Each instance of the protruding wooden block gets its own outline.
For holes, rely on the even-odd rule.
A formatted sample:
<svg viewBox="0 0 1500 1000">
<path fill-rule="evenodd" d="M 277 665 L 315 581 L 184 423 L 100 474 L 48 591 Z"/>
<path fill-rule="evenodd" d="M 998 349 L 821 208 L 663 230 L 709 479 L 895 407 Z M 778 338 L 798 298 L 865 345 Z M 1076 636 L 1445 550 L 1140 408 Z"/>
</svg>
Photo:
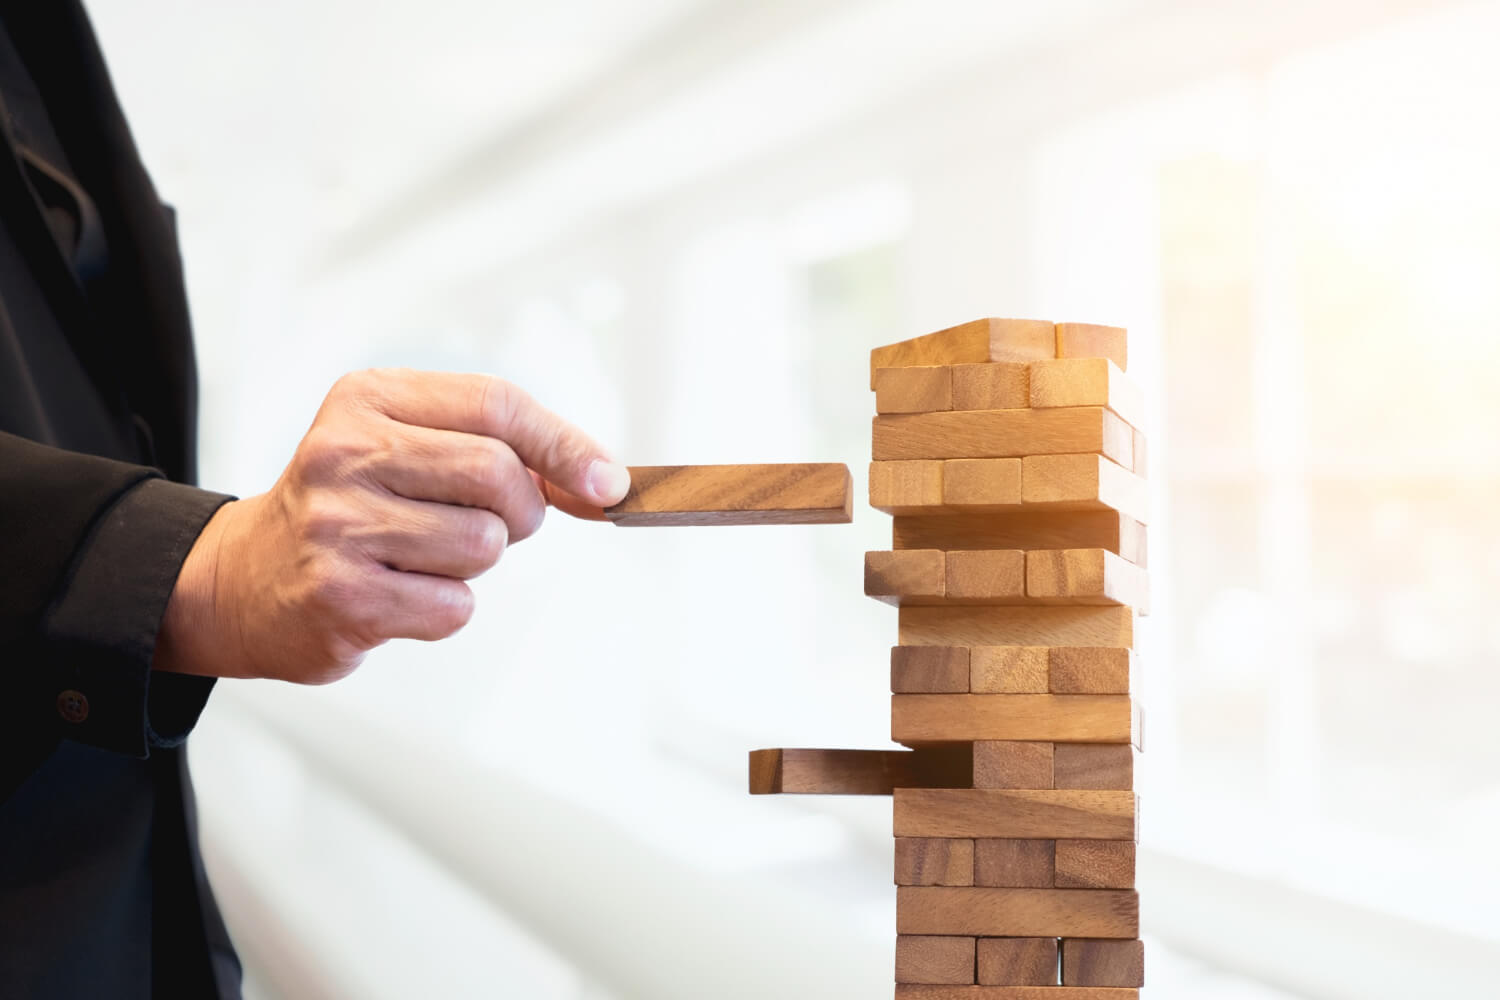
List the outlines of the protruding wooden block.
<svg viewBox="0 0 1500 1000">
<path fill-rule="evenodd" d="M 1130 792 L 1104 791 L 902 788 L 894 789 L 894 835 L 910 837 L 952 836 L 973 838 L 1134 840 L 1136 835 L 1136 796 Z"/>
<path fill-rule="evenodd" d="M 1048 648 L 1043 646 L 980 646 L 971 648 L 970 691 L 977 694 L 1046 694 L 1048 686 L 1049 664 Z"/>
<path fill-rule="evenodd" d="M 1011 839 L 985 838 L 974 840 L 974 885 L 990 887 L 1032 888 L 1053 888 L 1055 883 L 1055 841 L 1043 839 Z"/>
<path fill-rule="evenodd" d="M 1022 408 L 1030 405 L 1028 365 L 1024 363 L 1001 362 L 989 364 L 971 364 L 955 365 L 952 369 L 953 410 L 980 410 Z"/>
<path fill-rule="evenodd" d="M 849 469 L 840 463 L 802 464 L 663 466 L 631 466 L 631 489 L 620 503 L 604 510 L 606 518 L 621 526 L 665 526 L 843 523 L 852 521 L 852 493 Z"/>
<path fill-rule="evenodd" d="M 952 368 L 948 366 L 924 366 L 919 367 L 885 368 L 877 369 L 874 374 L 874 388 L 876 395 L 876 409 L 878 413 L 915 413 L 950 410 L 953 404 Z"/>
<path fill-rule="evenodd" d="M 1054 763 L 1054 787 L 1077 789 L 1132 790 L 1136 749 L 1130 745 L 1058 743 L 1055 748 Z"/>
<path fill-rule="evenodd" d="M 970 665 L 970 649 L 965 647 L 913 646 L 896 646 L 891 649 L 891 689 L 893 693 L 963 693 L 969 691 Z"/>
<path fill-rule="evenodd" d="M 907 513 L 921 515 L 929 515 L 942 507 L 943 498 L 943 462 L 935 459 L 906 461 L 872 462 L 869 467 L 869 503 L 873 508 L 894 514 Z"/>
<path fill-rule="evenodd" d="M 885 415 L 873 417 L 873 458 L 877 461 L 897 460 L 1018 457 L 1043 454 L 1101 454 L 1128 468 L 1132 465 L 1133 431 L 1120 417 L 1101 407 L 994 410 Z"/>
<path fill-rule="evenodd" d="M 1130 607 L 977 606 L 935 607 L 901 607 L 899 614 L 899 642 L 903 645 L 1005 645 L 1130 646 L 1133 641 L 1133 617 Z"/>
<path fill-rule="evenodd" d="M 1026 591 L 1028 598 L 1045 603 L 1098 605 L 1117 604 L 1131 606 L 1144 613 L 1149 601 L 1148 579 L 1144 570 L 1105 549 L 1070 549 L 1060 550 L 1029 551 L 1026 555 Z"/>
<path fill-rule="evenodd" d="M 1040 408 L 1083 406 L 1106 406 L 1135 428 L 1144 426 L 1145 398 L 1139 387 L 1109 358 L 1093 358 L 1064 358 L 1033 362 L 1029 374 L 1030 406 Z"/>
<path fill-rule="evenodd" d="M 1144 946 L 1141 940 L 1097 940 L 1065 938 L 1062 943 L 1062 981 L 1065 986 L 1137 988 L 1144 986 Z"/>
<path fill-rule="evenodd" d="M 1140 990 L 1126 989 L 1055 986 L 973 986 L 897 984 L 895 988 L 895 1000 L 1139 1000 Z"/>
<path fill-rule="evenodd" d="M 972 753 L 963 747 L 932 747 L 910 752 L 895 750 L 862 750 L 775 748 L 750 751 L 749 759 L 750 794 L 831 794 L 876 795 L 890 794 L 894 788 L 912 786 L 962 788 L 972 787 Z"/>
<path fill-rule="evenodd" d="M 1135 887 L 1136 869 L 1136 843 L 1132 840 L 1061 839 L 1056 842 L 1055 857 L 1055 885 L 1059 888 L 1090 889 L 1129 889 Z"/>
<path fill-rule="evenodd" d="M 945 598 L 951 601 L 971 601 L 975 603 L 1016 603 L 1026 596 L 1026 553 L 1019 550 L 974 550 L 946 553 Z"/>
<path fill-rule="evenodd" d="M 1006 511 L 1019 508 L 1022 498 L 1022 458 L 1003 458 L 999 459 L 956 459 L 944 461 L 942 476 L 942 494 L 945 508 L 952 509 Z"/>
<path fill-rule="evenodd" d="M 892 696 L 892 739 L 909 745 L 978 740 L 1048 741 L 1074 743 L 1131 743 L 1137 738 L 1135 713 L 1129 696 L 1092 695 L 984 694 L 897 694 Z"/>
<path fill-rule="evenodd" d="M 896 945 L 895 976 L 896 983 L 933 984 L 971 984 L 975 982 L 976 970 L 976 939 L 971 937 L 913 935 L 898 935 Z"/>
<path fill-rule="evenodd" d="M 1008 741 L 981 740 L 973 742 L 973 788 L 1025 789 L 1049 789 L 1053 787 L 1053 744 L 1045 741 Z"/>
<path fill-rule="evenodd" d="M 975 870 L 975 845 L 973 839 L 955 838 L 920 838 L 896 837 L 895 842 L 895 884 L 900 885 L 933 886 L 970 886 L 974 884 Z"/>
<path fill-rule="evenodd" d="M 1050 937 L 1022 938 L 979 938 L 977 952 L 977 976 L 979 984 L 1053 986 L 1058 985 L 1058 939 Z"/>
<path fill-rule="evenodd" d="M 949 551 L 984 549 L 1046 549 L 1105 548 L 1138 565 L 1146 566 L 1146 531 L 1143 525 L 1112 510 L 1062 511 L 1024 506 L 1001 517 L 990 514 L 957 514 L 927 510 L 923 516 L 896 516 L 893 520 L 893 548 L 928 548 Z"/>
<path fill-rule="evenodd" d="M 1147 442 L 1145 434 L 1138 427 L 1133 434 L 1133 460 L 1132 471 L 1138 476 L 1143 478 L 1148 475 Z"/>
<path fill-rule="evenodd" d="M 1117 647 L 1054 647 L 1049 650 L 1049 690 L 1056 694 L 1127 694 L 1133 691 L 1135 656 L 1130 650 Z"/>
<path fill-rule="evenodd" d="M 990 936 L 1136 938 L 1139 932 L 1139 900 L 1135 891 L 924 887 L 897 887 L 897 933 Z"/>
<path fill-rule="evenodd" d="M 949 365 L 1005 361 L 1025 362 L 1056 356 L 1057 338 L 1055 325 L 1047 321 L 987 318 L 973 321 L 875 349 L 871 353 L 871 387 L 874 388 L 874 372 L 880 368 L 926 365 Z"/>
<path fill-rule="evenodd" d="M 865 594 L 898 606 L 913 598 L 943 598 L 945 591 L 945 554 L 936 550 L 867 551 L 865 558 Z"/>
<path fill-rule="evenodd" d="M 1025 506 L 1062 510 L 1087 510 L 1108 509 L 1117 511 L 1136 521 L 1145 522 L 1148 518 L 1149 495 L 1145 480 L 1105 457 L 1092 454 L 1073 455 L 1039 455 L 1022 458 L 1022 501 Z M 1030 549 L 1055 546 L 1031 545 Z"/>
<path fill-rule="evenodd" d="M 1056 358 L 1067 358 L 1101 357 L 1110 359 L 1123 371 L 1128 370 L 1127 333 L 1124 328 L 1078 323 L 1057 323 L 1056 328 Z"/>
</svg>

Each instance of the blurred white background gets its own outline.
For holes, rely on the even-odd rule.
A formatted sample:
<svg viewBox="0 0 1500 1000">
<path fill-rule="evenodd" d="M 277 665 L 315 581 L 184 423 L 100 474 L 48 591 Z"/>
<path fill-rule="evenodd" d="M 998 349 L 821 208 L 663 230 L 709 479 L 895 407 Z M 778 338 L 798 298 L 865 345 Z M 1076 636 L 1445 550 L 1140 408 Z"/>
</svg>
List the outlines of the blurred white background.
<svg viewBox="0 0 1500 1000">
<path fill-rule="evenodd" d="M 1500 5 L 1372 0 L 1061 0 L 1045 3 L 662 0 L 185 3 L 172 0 L 92 0 L 91 10 L 148 166 L 179 213 L 201 354 L 204 483 L 245 495 L 269 486 L 337 374 L 383 364 L 499 372 L 639 463 L 839 460 L 862 472 L 869 453 L 868 348 L 987 314 L 1128 325 L 1134 375 L 1151 393 L 1154 615 L 1142 628 L 1149 721 L 1142 886 L 1153 1000 L 1481 997 L 1500 991 L 1499 527 L 1492 513 L 1500 480 Z M 193 743 L 207 850 L 256 998 L 868 998 L 888 995 L 894 922 L 889 801 L 747 797 L 744 752 L 754 746 L 886 746 L 892 610 L 860 596 L 861 552 L 888 545 L 888 518 L 861 505 L 852 527 L 635 531 L 556 518 L 477 585 L 481 608 L 466 632 L 442 645 L 392 644 L 328 690 L 222 683 Z"/>
</svg>

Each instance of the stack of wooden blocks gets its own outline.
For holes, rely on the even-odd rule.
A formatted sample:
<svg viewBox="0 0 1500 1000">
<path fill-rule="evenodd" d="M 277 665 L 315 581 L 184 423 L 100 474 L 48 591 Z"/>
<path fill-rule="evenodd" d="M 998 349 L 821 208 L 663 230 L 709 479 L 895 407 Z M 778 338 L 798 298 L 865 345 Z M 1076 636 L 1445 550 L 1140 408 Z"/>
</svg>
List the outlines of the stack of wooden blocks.
<svg viewBox="0 0 1500 1000">
<path fill-rule="evenodd" d="M 897 897 L 896 998 L 903 1000 L 1133 1000 L 1144 982 L 1135 875 L 1138 806 L 1133 784 L 1141 724 L 1134 693 L 1133 615 L 1146 610 L 1143 398 L 1126 375 L 1125 330 L 1094 325 L 987 319 L 877 349 L 871 354 L 876 406 L 869 484 L 871 506 L 894 515 L 892 548 L 865 556 L 865 593 L 899 607 L 899 644 L 891 651 L 892 738 L 907 751 L 769 750 L 751 754 L 752 791 L 893 793 Z"/>
</svg>

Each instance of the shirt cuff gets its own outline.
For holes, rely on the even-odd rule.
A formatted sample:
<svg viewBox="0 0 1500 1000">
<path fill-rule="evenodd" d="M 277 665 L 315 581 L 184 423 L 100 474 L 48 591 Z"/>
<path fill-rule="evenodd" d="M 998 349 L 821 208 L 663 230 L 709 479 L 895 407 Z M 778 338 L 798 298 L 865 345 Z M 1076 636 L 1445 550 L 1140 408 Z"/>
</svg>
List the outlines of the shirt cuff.
<svg viewBox="0 0 1500 1000">
<path fill-rule="evenodd" d="M 152 747 L 179 746 L 198 719 L 213 686 L 213 679 L 162 673 L 154 677 L 151 667 L 160 624 L 183 562 L 210 517 L 232 497 L 152 477 L 126 492 L 102 517 L 74 563 L 70 579 L 42 622 L 43 647 L 51 653 L 49 694 L 54 697 L 59 736 L 135 757 L 146 757 Z"/>
</svg>

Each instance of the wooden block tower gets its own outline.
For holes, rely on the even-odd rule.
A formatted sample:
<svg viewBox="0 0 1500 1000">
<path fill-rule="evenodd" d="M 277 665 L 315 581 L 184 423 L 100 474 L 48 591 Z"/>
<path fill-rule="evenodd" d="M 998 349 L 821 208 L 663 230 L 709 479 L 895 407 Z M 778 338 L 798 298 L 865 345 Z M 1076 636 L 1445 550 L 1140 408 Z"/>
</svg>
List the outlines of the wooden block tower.
<svg viewBox="0 0 1500 1000">
<path fill-rule="evenodd" d="M 1133 786 L 1141 720 L 1134 696 L 1133 616 L 1146 610 L 1143 398 L 1126 374 L 1126 331 L 1115 327 L 987 318 L 872 351 L 872 387 L 877 395 L 869 489 L 871 506 L 893 515 L 893 548 L 865 556 L 865 593 L 898 606 L 899 643 L 891 653 L 892 739 L 909 750 L 760 750 L 751 753 L 751 792 L 893 794 L 897 897 L 896 1000 L 1135 1000 L 1144 981 L 1135 875 L 1138 808 Z"/>
</svg>

